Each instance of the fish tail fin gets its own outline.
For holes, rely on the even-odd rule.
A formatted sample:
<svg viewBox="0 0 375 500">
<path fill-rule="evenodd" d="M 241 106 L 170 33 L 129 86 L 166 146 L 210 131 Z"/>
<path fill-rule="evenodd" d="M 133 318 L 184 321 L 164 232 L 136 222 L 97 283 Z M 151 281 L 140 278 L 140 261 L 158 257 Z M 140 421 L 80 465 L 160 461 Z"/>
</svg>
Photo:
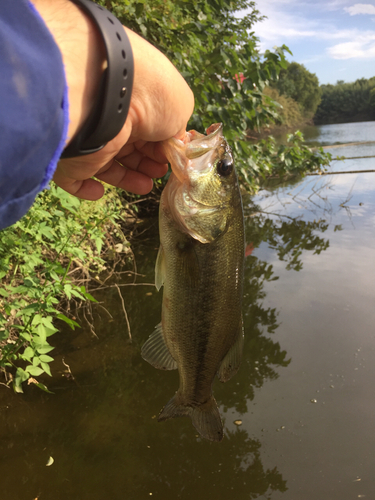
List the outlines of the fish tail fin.
<svg viewBox="0 0 375 500">
<path fill-rule="evenodd" d="M 189 406 L 182 404 L 178 401 L 178 394 L 176 394 L 167 404 L 159 414 L 158 421 L 163 421 L 172 418 L 184 416 L 190 416 L 193 424 L 202 437 L 211 441 L 221 441 L 223 438 L 223 427 L 216 401 L 213 396 L 204 404 L 194 407 Z"/>
<path fill-rule="evenodd" d="M 213 396 L 204 404 L 194 408 L 190 415 L 194 426 L 203 437 L 211 441 L 221 441 L 223 438 L 223 427 L 220 415 L 215 398 Z"/>
</svg>

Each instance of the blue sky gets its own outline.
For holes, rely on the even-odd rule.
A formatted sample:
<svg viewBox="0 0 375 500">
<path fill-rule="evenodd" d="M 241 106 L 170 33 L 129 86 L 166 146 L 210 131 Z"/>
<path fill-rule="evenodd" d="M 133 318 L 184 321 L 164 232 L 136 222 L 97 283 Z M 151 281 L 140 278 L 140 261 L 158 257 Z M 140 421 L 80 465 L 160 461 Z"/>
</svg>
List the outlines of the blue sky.
<svg viewBox="0 0 375 500">
<path fill-rule="evenodd" d="M 255 34 L 260 40 L 261 51 L 285 44 L 292 50 L 293 56 L 288 56 L 288 60 L 297 62 L 304 65 L 309 71 L 316 74 L 321 84 L 336 83 L 338 79 L 347 82 L 352 82 L 359 78 L 369 78 L 375 75 L 375 0 L 356 2 L 352 0 L 256 0 L 257 8 L 262 15 L 266 15 L 267 19 L 254 25 Z"/>
</svg>

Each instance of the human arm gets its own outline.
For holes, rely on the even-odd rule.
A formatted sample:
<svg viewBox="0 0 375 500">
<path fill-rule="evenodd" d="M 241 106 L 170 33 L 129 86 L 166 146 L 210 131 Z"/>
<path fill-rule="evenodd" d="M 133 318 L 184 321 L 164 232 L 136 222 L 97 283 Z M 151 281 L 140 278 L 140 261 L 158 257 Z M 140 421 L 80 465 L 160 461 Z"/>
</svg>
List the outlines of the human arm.
<svg viewBox="0 0 375 500">
<path fill-rule="evenodd" d="M 85 14 L 76 6 L 67 0 L 37 0 L 32 4 L 24 0 L 12 0 L 12 2 L 0 2 L 0 60 L 2 71 L 0 82 L 0 229 L 11 225 L 27 212 L 39 191 L 47 186 L 54 173 L 57 184 L 71 193 L 83 198 L 98 199 L 104 192 L 103 186 L 91 177 L 140 194 L 148 192 L 152 186 L 152 177 L 162 176 L 166 170 L 166 160 L 157 141 L 183 133 L 193 108 L 193 95 L 183 79 L 174 67 L 160 52 L 130 30 L 126 30 L 133 46 L 135 69 L 133 93 L 128 118 L 119 135 L 101 151 L 90 156 L 60 161 L 56 168 L 62 150 L 89 115 L 96 95 L 104 58 L 104 53 L 99 34 Z"/>
<path fill-rule="evenodd" d="M 93 176 L 102 181 L 139 194 L 146 194 L 152 187 L 152 177 L 160 177 L 167 171 L 166 159 L 158 142 L 173 136 L 181 136 L 185 131 L 187 122 L 193 110 L 194 102 L 193 94 L 180 74 L 167 58 L 153 46 L 129 29 L 124 27 L 131 43 L 135 65 L 133 91 L 128 116 L 121 132 L 100 151 L 91 155 L 62 160 L 58 164 L 54 177 L 55 182 L 62 188 L 79 197 L 92 200 L 100 198 L 104 191 L 102 184 L 93 179 Z M 93 104 L 104 61 L 104 53 L 100 35 L 91 21 L 78 7 L 67 0 L 56 0 L 52 3 L 48 0 L 34 0 L 34 4 L 41 14 L 59 46 L 64 62 L 69 90 L 70 118 L 68 137 L 73 137 L 88 115 Z M 76 37 L 73 41 L 69 30 L 69 37 L 66 32 L 73 21 L 76 28 Z M 82 47 L 81 54 L 77 60 L 76 45 Z"/>
</svg>

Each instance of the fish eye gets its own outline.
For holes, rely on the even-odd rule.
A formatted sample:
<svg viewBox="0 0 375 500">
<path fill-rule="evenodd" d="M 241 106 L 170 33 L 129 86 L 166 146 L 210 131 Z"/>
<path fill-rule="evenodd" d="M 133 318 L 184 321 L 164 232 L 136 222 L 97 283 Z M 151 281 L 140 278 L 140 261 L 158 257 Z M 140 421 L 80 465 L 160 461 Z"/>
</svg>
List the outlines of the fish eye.
<svg viewBox="0 0 375 500">
<path fill-rule="evenodd" d="M 217 164 L 217 170 L 218 174 L 225 177 L 230 175 L 233 169 L 233 164 L 231 160 L 229 159 L 224 158 L 223 160 L 219 160 Z"/>
</svg>

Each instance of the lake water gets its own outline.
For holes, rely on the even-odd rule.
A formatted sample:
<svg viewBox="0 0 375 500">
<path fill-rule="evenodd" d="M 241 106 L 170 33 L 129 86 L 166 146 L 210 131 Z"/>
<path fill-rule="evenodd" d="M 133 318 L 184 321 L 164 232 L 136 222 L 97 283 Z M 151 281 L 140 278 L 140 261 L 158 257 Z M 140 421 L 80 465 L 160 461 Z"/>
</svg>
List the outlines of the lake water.
<svg viewBox="0 0 375 500">
<path fill-rule="evenodd" d="M 54 339 L 56 347 L 52 378 L 46 381 L 54 395 L 39 392 L 35 387 L 25 388 L 25 395 L 16 395 L 0 385 L 0 500 L 74 500 L 207 499 L 333 500 L 372 499 L 375 495 L 375 272 L 375 172 L 307 177 L 281 186 L 263 189 L 255 198 L 245 200 L 247 255 L 246 259 L 244 313 L 246 342 L 243 362 L 237 375 L 225 384 L 215 383 L 214 390 L 225 425 L 225 439 L 219 444 L 200 439 L 187 417 L 158 423 L 155 416 L 178 388 L 178 374 L 156 370 L 141 359 L 140 348 L 160 319 L 161 297 L 151 285 L 158 244 L 156 220 L 135 247 L 139 286 L 121 286 L 133 338 L 130 344 L 121 301 L 115 286 L 96 293 L 101 304 L 92 308 L 96 336 L 88 329 L 65 331 Z M 375 122 L 316 127 L 309 136 L 312 144 L 339 144 L 375 140 Z M 375 169 L 374 158 L 365 158 L 332 163 L 332 168 L 339 172 Z M 375 155 L 375 144 L 332 148 L 332 154 L 356 157 Z M 55 462 L 46 467 L 50 456 Z"/>
</svg>

